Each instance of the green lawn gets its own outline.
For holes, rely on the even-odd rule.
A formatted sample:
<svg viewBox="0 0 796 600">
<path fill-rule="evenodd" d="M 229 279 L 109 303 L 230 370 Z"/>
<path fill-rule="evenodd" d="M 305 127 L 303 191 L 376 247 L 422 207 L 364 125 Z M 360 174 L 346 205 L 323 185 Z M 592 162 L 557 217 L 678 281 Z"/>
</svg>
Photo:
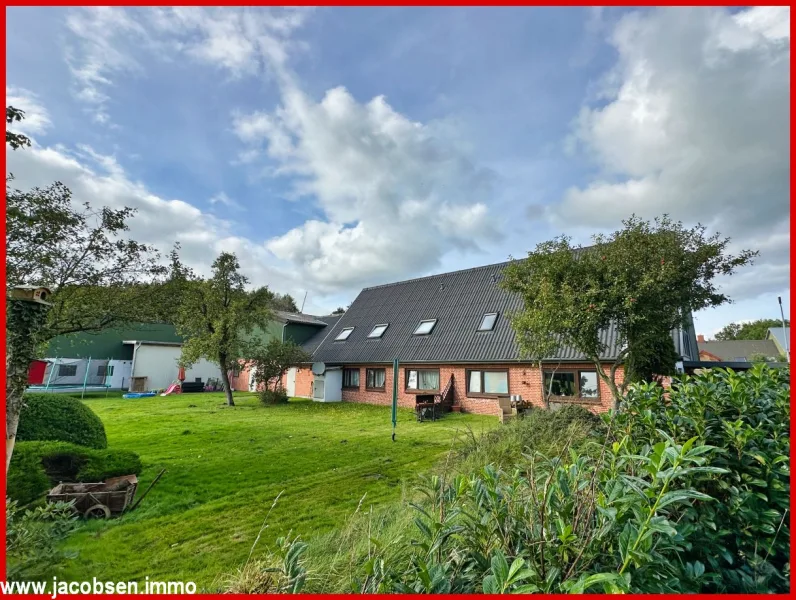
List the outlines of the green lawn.
<svg viewBox="0 0 796 600">
<path fill-rule="evenodd" d="M 296 399 L 286 405 L 265 407 L 249 394 L 236 394 L 237 407 L 225 407 L 222 394 L 188 394 L 179 396 L 136 399 L 90 398 L 85 401 L 105 423 L 110 448 L 130 449 L 140 454 L 145 468 L 140 478 L 139 495 L 163 467 L 168 471 L 136 510 L 117 520 L 89 522 L 68 540 L 68 549 L 80 551 L 76 558 L 68 561 L 58 576 L 69 579 L 136 580 L 150 579 L 195 581 L 200 588 L 211 584 L 218 574 L 238 567 L 246 558 L 258 531 L 276 496 L 283 491 L 256 551 L 261 551 L 288 530 L 306 539 L 337 526 L 355 511 L 364 495 L 363 507 L 400 499 L 403 482 L 428 469 L 447 453 L 458 433 L 468 426 L 477 432 L 497 426 L 497 418 L 451 413 L 438 422 L 415 423 L 413 411 L 399 410 L 396 442 L 391 441 L 390 408 L 345 403 L 325 404 Z"/>
</svg>

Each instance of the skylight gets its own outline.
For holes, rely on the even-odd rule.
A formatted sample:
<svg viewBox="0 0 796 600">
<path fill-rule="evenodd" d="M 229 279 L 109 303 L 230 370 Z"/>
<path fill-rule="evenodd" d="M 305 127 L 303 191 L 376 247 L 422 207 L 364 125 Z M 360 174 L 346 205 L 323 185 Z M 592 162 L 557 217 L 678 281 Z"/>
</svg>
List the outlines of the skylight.
<svg viewBox="0 0 796 600">
<path fill-rule="evenodd" d="M 437 321 L 435 318 L 431 320 L 422 320 L 417 327 L 413 333 L 415 335 L 425 335 L 430 334 L 434 327 Z"/>
<path fill-rule="evenodd" d="M 335 341 L 342 341 L 347 340 L 347 339 L 353 331 L 355 329 L 352 327 L 348 327 L 350 328 L 346 328 L 342 329 L 335 339 Z"/>
<path fill-rule="evenodd" d="M 478 331 L 489 331 L 493 330 L 499 313 L 487 313 L 483 315 L 482 320 L 479 326 Z"/>
<path fill-rule="evenodd" d="M 387 328 L 388 328 L 389 324 L 377 324 L 373 329 L 368 335 L 368 338 L 379 338 L 383 335 Z"/>
</svg>

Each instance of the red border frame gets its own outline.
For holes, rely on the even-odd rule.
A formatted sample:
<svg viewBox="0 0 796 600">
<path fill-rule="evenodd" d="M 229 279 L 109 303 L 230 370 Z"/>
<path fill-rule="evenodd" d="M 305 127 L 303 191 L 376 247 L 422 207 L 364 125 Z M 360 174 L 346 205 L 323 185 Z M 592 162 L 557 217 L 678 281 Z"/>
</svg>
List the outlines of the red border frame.
<svg viewBox="0 0 796 600">
<path fill-rule="evenodd" d="M 290 6 L 427 6 L 480 6 L 484 3 L 471 0 L 455 2 L 423 2 L 416 0 L 406 0 L 400 3 L 374 3 L 361 0 L 342 3 L 328 3 L 310 2 L 306 0 L 294 0 Z M 138 3 L 113 0 L 107 2 L 89 1 L 77 4 L 60 0 L 43 3 L 10 1 L 6 0 L 5 6 L 135 6 L 158 6 L 159 4 L 147 2 Z M 733 0 L 724 4 L 677 1 L 667 2 L 664 6 L 755 6 Z M 0 517 L 0 524 L 3 546 L 0 550 L 0 578 L 4 579 L 6 563 L 5 554 L 5 510 Z M 196 0 L 192 2 L 179 0 L 169 4 L 175 6 L 210 6 L 236 3 L 220 3 L 207 0 Z M 549 6 L 549 4 L 541 3 L 503 0 L 490 6 Z M 601 4 L 605 6 L 661 6 L 650 2 L 633 3 L 609 1 Z M 560 0 L 554 4 L 560 6 L 591 6 L 580 2 L 569 0 Z M 320 595 L 300 594 L 304 598 L 345 598 L 347 595 Z M 791 496 L 790 526 L 792 530 L 796 521 L 793 512 L 796 503 Z M 5 247 L 3 243 L 0 270 L 5 280 Z M 2 81 L 6 83 L 5 61 L 6 47 L 5 42 L 2 47 L 3 68 Z M 6 481 L 5 469 L 0 474 L 0 483 L 5 499 Z M 775 1 L 764 3 L 769 6 L 791 6 L 790 2 Z M 4 39 L 6 31 L 6 10 L 0 19 Z M 666 598 L 678 595 L 633 595 L 637 597 Z M 3 342 L 1 353 L 5 359 L 5 327 L 1 334 Z M 50 596 L 19 595 L 14 597 L 25 598 L 44 598 Z M 275 4 L 260 2 L 253 2 L 246 5 L 274 6 Z M 791 246 L 790 255 L 792 265 L 796 253 L 796 248 Z M 793 94 L 793 66 L 791 62 L 791 103 Z M 5 389 L 5 369 L 0 375 L 0 382 Z M 6 223 L 3 218 L 0 224 L 4 240 Z M 178 595 L 158 595 L 163 598 L 185 598 Z M 6 304 L 4 300 L 1 314 L 5 323 Z M 245 595 L 224 595 L 229 598 L 249 598 Z M 796 128 L 791 117 L 791 141 Z M 793 190 L 795 179 L 791 168 L 790 184 Z M 791 235 L 793 234 L 794 218 L 791 213 L 790 219 Z M 791 410 L 791 433 L 796 419 Z M 468 595 L 451 595 L 446 597 L 468 598 Z M 113 598 L 112 594 L 91 596 Z M 203 597 L 215 597 L 211 594 L 196 594 Z M 588 595 L 588 597 L 604 598 L 604 595 Z M 5 213 L 5 193 L 2 202 L 2 208 Z M 408 595 L 389 595 L 393 597 L 411 597 Z M 5 168 L 6 160 L 4 151 L 2 161 Z M 792 572 L 791 579 L 791 588 L 793 588 L 794 576 Z M 748 597 L 734 594 L 725 597 Z M 5 394 L 2 395 L 2 403 L 5 408 Z M 699 594 L 695 597 L 710 597 L 706 594 Z M 791 372 L 791 385 L 796 379 Z M 791 462 L 794 451 L 791 445 Z M 556 595 L 556 597 L 568 597 L 565 595 Z M 791 155 L 791 165 L 795 162 Z"/>
</svg>

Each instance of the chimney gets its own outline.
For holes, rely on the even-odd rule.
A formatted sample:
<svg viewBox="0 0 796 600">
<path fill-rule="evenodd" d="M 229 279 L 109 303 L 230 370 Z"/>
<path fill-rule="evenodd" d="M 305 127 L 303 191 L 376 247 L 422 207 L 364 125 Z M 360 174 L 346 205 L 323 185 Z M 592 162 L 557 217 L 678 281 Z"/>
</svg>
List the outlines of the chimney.
<svg viewBox="0 0 796 600">
<path fill-rule="evenodd" d="M 699 334 L 697 337 L 698 342 L 700 342 L 701 343 L 706 341 L 703 334 Z"/>
</svg>

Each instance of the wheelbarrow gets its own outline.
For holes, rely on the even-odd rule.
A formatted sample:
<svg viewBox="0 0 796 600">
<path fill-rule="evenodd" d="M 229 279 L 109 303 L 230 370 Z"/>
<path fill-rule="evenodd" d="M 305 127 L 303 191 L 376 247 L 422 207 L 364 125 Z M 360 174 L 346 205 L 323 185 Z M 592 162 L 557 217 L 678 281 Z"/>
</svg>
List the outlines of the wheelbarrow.
<svg viewBox="0 0 796 600">
<path fill-rule="evenodd" d="M 119 515 L 125 511 L 131 504 L 136 492 L 138 481 L 134 474 L 109 479 L 99 483 L 60 483 L 47 494 L 47 502 L 73 502 L 73 507 L 76 513 L 86 518 L 108 518 Z"/>
</svg>

